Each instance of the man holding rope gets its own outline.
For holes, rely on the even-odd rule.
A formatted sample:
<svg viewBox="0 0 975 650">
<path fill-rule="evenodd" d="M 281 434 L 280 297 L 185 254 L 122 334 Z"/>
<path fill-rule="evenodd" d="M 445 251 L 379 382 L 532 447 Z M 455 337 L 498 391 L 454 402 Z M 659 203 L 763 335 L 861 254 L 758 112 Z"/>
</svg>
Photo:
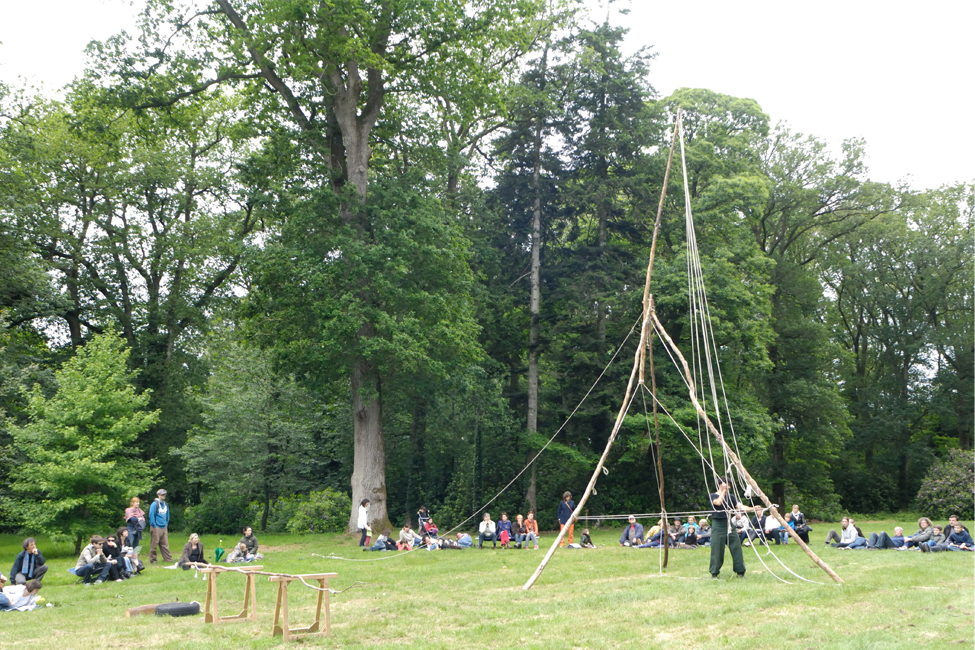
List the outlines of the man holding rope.
<svg viewBox="0 0 975 650">
<path fill-rule="evenodd" d="M 712 579 L 717 579 L 724 561 L 726 543 L 731 551 L 734 571 L 739 578 L 743 578 L 746 570 L 744 562 L 740 537 L 735 530 L 729 535 L 729 513 L 741 510 L 751 510 L 757 513 L 763 511 L 761 506 L 747 506 L 740 504 L 734 495 L 729 493 L 730 483 L 726 477 L 718 477 L 718 491 L 709 495 L 714 509 L 711 516 L 711 555 L 709 568 Z"/>
</svg>

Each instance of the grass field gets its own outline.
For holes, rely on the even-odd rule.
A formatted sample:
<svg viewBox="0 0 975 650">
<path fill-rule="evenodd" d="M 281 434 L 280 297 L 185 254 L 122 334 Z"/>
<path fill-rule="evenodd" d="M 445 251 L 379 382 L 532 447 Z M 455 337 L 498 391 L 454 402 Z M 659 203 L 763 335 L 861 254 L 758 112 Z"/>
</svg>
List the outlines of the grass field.
<svg viewBox="0 0 975 650">
<path fill-rule="evenodd" d="M 747 579 L 732 581 L 729 555 L 720 581 L 707 580 L 708 549 L 671 551 L 670 567 L 659 576 L 657 551 L 619 548 L 615 529 L 595 533 L 596 550 L 560 550 L 531 592 L 520 590 L 546 550 L 412 552 L 404 557 L 367 562 L 345 562 L 314 557 L 331 553 L 356 560 L 390 557 L 392 553 L 362 553 L 351 536 L 260 535 L 266 570 L 291 573 L 338 572 L 330 587 L 341 589 L 358 580 L 378 585 L 351 590 L 332 597 L 332 636 L 293 641 L 293 645 L 352 648 L 394 647 L 467 649 L 498 648 L 626 648 L 643 647 L 784 649 L 974 647 L 975 638 L 975 553 L 840 551 L 821 545 L 827 531 L 838 524 L 815 524 L 812 546 L 846 582 L 836 586 L 793 544 L 772 548 L 784 563 L 801 575 L 824 584 L 811 584 L 793 579 L 769 556 L 762 555 L 776 573 L 794 582 L 785 585 L 768 573 L 751 549 L 746 548 Z M 125 608 L 151 603 L 204 600 L 205 582 L 194 573 L 150 567 L 145 575 L 123 582 L 82 588 L 66 570 L 75 562 L 58 548 L 40 594 L 56 605 L 27 612 L 0 613 L 0 647 L 35 648 L 262 648 L 282 645 L 281 638 L 270 636 L 275 586 L 258 579 L 258 622 L 205 625 L 201 616 L 176 619 L 150 616 L 125 619 Z M 227 574 L 219 578 L 221 615 L 239 612 L 244 577 Z M 292 627 L 309 623 L 315 592 L 296 583 L 290 590 Z M 20 539 L 1 536 L 2 573 L 8 572 Z M 898 522 L 912 533 L 913 521 L 857 521 L 865 533 L 891 529 Z M 218 537 L 203 537 L 209 559 Z M 170 537 L 175 554 L 185 541 L 183 535 Z M 225 549 L 236 539 L 224 536 Z M 42 553 L 51 548 L 41 541 Z"/>
</svg>

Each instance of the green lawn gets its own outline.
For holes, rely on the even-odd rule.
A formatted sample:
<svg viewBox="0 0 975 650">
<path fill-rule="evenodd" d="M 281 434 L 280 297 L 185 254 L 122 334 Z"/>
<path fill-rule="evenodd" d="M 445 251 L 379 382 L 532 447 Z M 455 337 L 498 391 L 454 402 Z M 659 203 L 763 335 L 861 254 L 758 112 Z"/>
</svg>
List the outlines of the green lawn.
<svg viewBox="0 0 975 650">
<path fill-rule="evenodd" d="M 709 549 L 672 551 L 666 575 L 658 575 L 658 551 L 618 548 L 615 529 L 594 534 L 599 550 L 560 550 L 530 593 L 520 590 L 545 551 L 416 551 L 403 557 L 369 562 L 345 562 L 314 557 L 312 553 L 373 560 L 395 554 L 360 552 L 352 536 L 260 535 L 267 570 L 295 573 L 338 572 L 331 586 L 339 590 L 358 580 L 378 584 L 332 597 L 332 637 L 298 641 L 294 644 L 350 648 L 405 646 L 417 648 L 629 648 L 667 645 L 682 648 L 865 648 L 972 647 L 975 643 L 975 554 L 853 551 L 824 548 L 821 541 L 832 524 L 816 524 L 812 546 L 847 583 L 836 586 L 794 544 L 772 548 L 795 572 L 824 584 L 781 583 L 769 574 L 750 549 L 745 548 L 748 574 L 744 581 L 731 580 L 730 556 L 720 581 L 706 579 Z M 157 602 L 203 600 L 205 582 L 193 573 L 151 567 L 143 577 L 94 587 L 76 586 L 67 571 L 74 561 L 65 556 L 53 560 L 41 595 L 58 607 L 0 614 L 0 647 L 37 648 L 257 648 L 281 645 L 280 638 L 270 638 L 275 592 L 265 579 L 258 580 L 258 622 L 205 625 L 201 618 L 123 617 L 127 607 Z M 221 614 L 237 613 L 244 579 L 236 574 L 220 577 Z M 306 625 L 316 593 L 297 584 L 291 588 L 292 626 Z M 1 569 L 6 574 L 20 540 L 0 536 Z M 865 533 L 891 528 L 896 522 L 857 520 Z M 208 535 L 203 540 L 209 558 L 218 538 Z M 182 535 L 172 538 L 175 553 L 185 540 Z M 900 522 L 911 533 L 914 522 Z M 225 548 L 235 539 L 224 536 Z"/>
</svg>

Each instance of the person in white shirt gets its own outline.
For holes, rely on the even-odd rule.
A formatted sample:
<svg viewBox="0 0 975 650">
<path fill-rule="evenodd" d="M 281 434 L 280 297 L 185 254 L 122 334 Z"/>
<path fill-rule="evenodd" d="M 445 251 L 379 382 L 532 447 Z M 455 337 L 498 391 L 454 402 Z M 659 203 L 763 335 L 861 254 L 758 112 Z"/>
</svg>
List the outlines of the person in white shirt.
<svg viewBox="0 0 975 650">
<path fill-rule="evenodd" d="M 361 533 L 359 547 L 368 547 L 370 539 L 368 532 L 368 511 L 370 504 L 370 499 L 363 499 L 360 503 L 358 510 L 357 523 L 357 527 Z"/>
<path fill-rule="evenodd" d="M 483 521 L 479 524 L 479 529 L 478 548 L 483 548 L 484 541 L 491 541 L 495 549 L 497 545 L 496 525 L 495 522 L 490 519 L 490 514 L 486 512 L 483 517 Z"/>
<path fill-rule="evenodd" d="M 24 585 L 16 584 L 9 586 L 4 586 L 0 592 L 0 611 L 7 611 L 21 609 L 32 609 L 36 600 L 36 596 L 42 587 L 41 580 L 34 579 Z M 0 585 L 6 585 L 7 581 L 6 577 L 0 574 Z"/>
</svg>

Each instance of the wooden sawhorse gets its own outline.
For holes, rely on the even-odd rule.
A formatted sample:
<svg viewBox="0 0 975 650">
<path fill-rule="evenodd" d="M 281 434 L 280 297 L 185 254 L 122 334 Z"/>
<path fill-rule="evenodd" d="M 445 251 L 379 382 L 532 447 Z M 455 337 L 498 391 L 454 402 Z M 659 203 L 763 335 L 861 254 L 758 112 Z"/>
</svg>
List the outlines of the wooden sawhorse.
<svg viewBox="0 0 975 650">
<path fill-rule="evenodd" d="M 330 632 L 330 623 L 328 578 L 337 577 L 337 573 L 317 573 L 288 576 L 269 576 L 269 582 L 278 582 L 278 589 L 272 631 L 272 636 L 282 635 L 284 641 L 288 641 L 292 636 L 316 634 L 327 636 Z M 289 625 L 288 594 L 288 585 L 295 580 L 303 580 L 308 582 L 317 581 L 319 589 L 314 623 L 308 627 L 291 629 Z M 324 628 L 321 628 L 321 618 L 323 603 L 325 612 Z"/>
<path fill-rule="evenodd" d="M 204 611 L 205 615 L 204 622 L 218 624 L 222 622 L 246 620 L 256 621 L 256 576 L 253 572 L 261 571 L 263 566 L 226 567 L 217 565 L 211 565 L 200 569 L 202 573 L 207 574 L 207 587 Z M 245 584 L 243 610 L 240 614 L 232 616 L 219 616 L 217 602 L 217 576 L 224 572 L 245 573 Z"/>
</svg>

